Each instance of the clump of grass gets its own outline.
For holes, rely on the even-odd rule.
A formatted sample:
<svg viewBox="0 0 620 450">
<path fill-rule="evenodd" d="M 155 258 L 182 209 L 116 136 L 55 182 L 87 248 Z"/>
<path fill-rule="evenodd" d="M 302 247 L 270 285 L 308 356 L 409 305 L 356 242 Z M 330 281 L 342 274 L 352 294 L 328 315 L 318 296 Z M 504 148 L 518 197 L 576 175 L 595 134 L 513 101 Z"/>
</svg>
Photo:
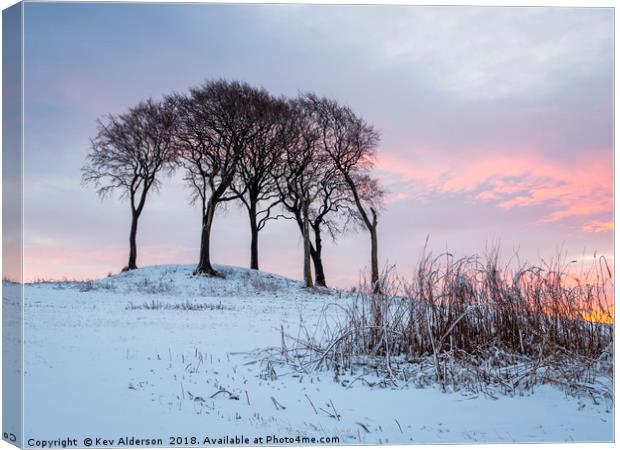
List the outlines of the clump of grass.
<svg viewBox="0 0 620 450">
<path fill-rule="evenodd" d="M 95 286 L 93 282 L 90 280 L 86 281 L 79 284 L 79 291 L 82 292 L 89 292 L 95 290 Z"/>
<path fill-rule="evenodd" d="M 177 289 L 172 279 L 165 279 L 165 275 L 162 275 L 159 280 L 152 280 L 145 278 L 136 283 L 137 290 L 144 293 L 154 295 L 166 295 L 173 294 Z"/>
<path fill-rule="evenodd" d="M 152 300 L 151 302 L 147 302 L 140 304 L 129 303 L 126 308 L 126 310 L 170 310 L 193 311 L 219 311 L 230 310 L 231 308 L 220 303 L 195 303 L 187 301 L 180 303 L 164 303 Z"/>
<path fill-rule="evenodd" d="M 547 381 L 573 389 L 610 395 L 613 370 L 613 275 L 604 258 L 599 258 L 589 270 L 574 271 L 571 264 L 562 264 L 558 258 L 554 263 L 511 270 L 499 264 L 498 251 L 493 251 L 486 258 L 472 257 L 457 259 L 448 253 L 437 257 L 425 253 L 417 266 L 414 278 L 408 281 L 398 277 L 393 269 L 383 272 L 380 293 L 373 293 L 368 283 L 362 283 L 354 300 L 349 305 L 339 305 L 336 314 L 325 314 L 321 338 L 298 341 L 307 351 L 303 364 L 317 369 L 327 365 L 338 374 L 362 365 L 371 366 L 385 374 L 386 379 L 422 382 L 438 382 L 444 387 L 484 389 L 493 384 L 509 394 Z"/>
<path fill-rule="evenodd" d="M 265 277 L 251 277 L 250 282 L 252 288 L 261 293 L 268 293 L 272 294 L 277 293 L 280 289 L 280 285 L 275 280 L 269 279 Z"/>
<path fill-rule="evenodd" d="M 15 279 L 9 276 L 3 275 L 2 280 L 3 283 L 14 284 L 20 284 L 22 283 L 18 280 L 20 279 Z"/>
<path fill-rule="evenodd" d="M 89 280 L 81 281 L 83 280 L 64 280 L 62 281 L 53 281 L 54 289 L 62 290 L 67 289 L 77 289 L 81 292 L 88 292 L 102 290 L 111 291 L 115 291 L 116 289 L 115 285 L 109 280 L 101 280 L 97 281 Z"/>
</svg>

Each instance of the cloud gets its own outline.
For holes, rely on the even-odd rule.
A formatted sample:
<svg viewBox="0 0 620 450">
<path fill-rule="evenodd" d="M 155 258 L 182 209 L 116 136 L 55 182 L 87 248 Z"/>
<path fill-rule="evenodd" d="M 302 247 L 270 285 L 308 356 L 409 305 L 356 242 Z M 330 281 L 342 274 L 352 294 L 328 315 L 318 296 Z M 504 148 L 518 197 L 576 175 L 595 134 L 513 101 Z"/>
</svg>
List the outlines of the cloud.
<svg viewBox="0 0 620 450">
<path fill-rule="evenodd" d="M 582 231 L 589 233 L 598 233 L 609 232 L 613 231 L 614 227 L 614 223 L 611 221 L 606 221 L 594 220 L 582 226 Z"/>
<path fill-rule="evenodd" d="M 376 173 L 388 189 L 388 204 L 381 218 L 381 257 L 400 264 L 409 263 L 430 232 L 437 245 L 468 253 L 479 251 L 492 236 L 536 258 L 567 241 L 572 253 L 588 248 L 611 252 L 611 234 L 601 231 L 612 221 L 613 75 L 613 10 L 596 8 L 501 8 L 289 5 L 136 5 L 28 3 L 26 17 L 26 113 L 25 276 L 96 276 L 124 266 L 129 217 L 127 204 L 114 198 L 100 203 L 92 189 L 80 189 L 80 169 L 98 116 L 120 111 L 142 98 L 176 90 L 182 91 L 208 77 L 240 78 L 282 96 L 310 90 L 348 104 L 383 133 Z M 159 194 L 150 198 L 140 229 L 141 264 L 195 261 L 199 246 L 200 212 L 187 204 L 188 193 L 183 184 L 167 179 Z M 299 230 L 293 223 L 273 221 L 261 234 L 261 268 L 292 276 L 301 277 Z M 345 286 L 354 284 L 367 261 L 368 235 L 361 233 L 343 236 L 336 245 L 326 241 L 327 278 Z M 247 216 L 233 206 L 215 220 L 214 261 L 245 266 L 248 256 Z"/>
<path fill-rule="evenodd" d="M 600 75 L 601 68 L 612 69 L 608 55 L 612 53 L 613 17 L 609 9 L 522 7 L 515 8 L 459 7 L 419 7 L 364 6 L 360 7 L 331 7 L 328 14 L 322 7 L 281 8 L 270 18 L 285 26 L 292 23 L 333 47 L 344 49 L 349 53 L 364 55 L 371 69 L 409 70 L 417 76 L 430 80 L 434 87 L 467 100 L 512 97 L 531 97 L 559 90 L 570 80 Z"/>
<path fill-rule="evenodd" d="M 376 166 L 383 174 L 387 184 L 400 190 L 399 194 L 388 199 L 392 202 L 412 198 L 424 199 L 429 193 L 462 194 L 471 201 L 490 202 L 505 210 L 516 208 L 543 207 L 535 222 L 541 224 L 572 218 L 581 218 L 589 220 L 598 215 L 611 216 L 613 208 L 612 152 L 582 152 L 586 156 L 562 164 L 544 157 L 542 152 L 514 149 L 508 152 L 491 149 L 484 151 L 471 151 L 464 155 L 455 155 L 450 158 L 450 164 L 446 165 L 447 158 L 439 158 L 435 155 L 448 155 L 449 151 L 437 149 L 428 153 L 436 156 L 426 159 L 418 152 L 421 163 L 417 165 L 404 158 L 399 158 L 386 153 L 381 154 Z M 584 224 L 584 231 L 592 229 Z M 595 159 L 590 155 L 603 155 Z"/>
</svg>

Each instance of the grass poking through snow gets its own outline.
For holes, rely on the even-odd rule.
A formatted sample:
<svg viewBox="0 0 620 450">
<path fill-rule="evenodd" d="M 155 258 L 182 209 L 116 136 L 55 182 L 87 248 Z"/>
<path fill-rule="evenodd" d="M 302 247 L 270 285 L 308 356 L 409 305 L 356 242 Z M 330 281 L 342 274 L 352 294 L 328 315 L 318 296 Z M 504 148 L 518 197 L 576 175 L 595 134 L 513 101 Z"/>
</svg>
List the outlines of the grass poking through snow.
<svg viewBox="0 0 620 450">
<path fill-rule="evenodd" d="M 516 271 L 500 267 L 497 252 L 493 252 L 485 259 L 476 257 L 457 259 L 448 253 L 437 257 L 427 254 L 422 257 L 411 280 L 403 280 L 393 270 L 384 272 L 381 282 L 381 293 L 375 295 L 366 283 L 361 286 L 356 299 L 346 304 L 335 304 L 325 309 L 321 325 L 312 333 L 303 330 L 299 337 L 287 336 L 296 352 L 286 351 L 286 360 L 292 359 L 295 366 L 302 371 L 329 368 L 337 381 L 344 373 L 381 375 L 382 385 L 414 384 L 420 387 L 432 383 L 456 390 L 465 389 L 476 392 L 516 394 L 533 389 L 535 385 L 548 383 L 560 386 L 573 393 L 578 392 L 609 398 L 613 396 L 613 274 L 603 257 L 590 269 L 575 272 L 570 265 L 557 262 L 547 265 L 523 267 Z"/>
<path fill-rule="evenodd" d="M 187 301 L 182 303 L 164 303 L 152 300 L 154 301 L 137 304 L 130 303 L 126 308 L 128 310 L 171 310 L 194 311 L 218 311 L 229 310 L 232 308 L 224 306 L 222 303 L 195 303 Z"/>
</svg>

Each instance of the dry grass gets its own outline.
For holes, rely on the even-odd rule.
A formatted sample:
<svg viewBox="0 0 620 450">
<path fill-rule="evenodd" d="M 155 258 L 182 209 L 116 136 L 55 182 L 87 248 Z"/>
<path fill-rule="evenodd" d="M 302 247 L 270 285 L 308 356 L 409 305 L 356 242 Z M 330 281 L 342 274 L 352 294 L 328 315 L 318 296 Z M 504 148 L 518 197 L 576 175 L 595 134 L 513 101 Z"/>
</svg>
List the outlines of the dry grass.
<svg viewBox="0 0 620 450">
<path fill-rule="evenodd" d="M 523 267 L 517 271 L 500 267 L 497 251 L 484 258 L 473 257 L 458 259 L 447 253 L 435 258 L 427 253 L 421 258 L 412 281 L 403 280 L 391 269 L 383 273 L 381 294 L 373 294 L 366 283 L 362 283 L 355 301 L 345 306 L 337 305 L 326 311 L 319 332 L 294 338 L 298 347 L 296 364 L 303 369 L 327 367 L 334 370 L 335 375 L 365 367 L 383 374 L 385 383 L 412 382 L 418 385 L 437 382 L 444 387 L 463 388 L 490 393 L 489 386 L 496 387 L 506 393 L 514 393 L 541 383 L 553 383 L 567 388 L 610 397 L 612 392 L 613 354 L 613 275 L 604 258 L 598 259 L 589 270 L 574 271 L 571 264 L 562 264 L 557 260 L 551 264 Z"/>
<path fill-rule="evenodd" d="M 137 304 L 130 303 L 125 309 L 128 310 L 169 310 L 192 311 L 223 311 L 231 308 L 225 306 L 221 303 L 195 303 L 187 301 L 180 303 L 164 303 L 152 300 L 154 301 Z"/>
</svg>

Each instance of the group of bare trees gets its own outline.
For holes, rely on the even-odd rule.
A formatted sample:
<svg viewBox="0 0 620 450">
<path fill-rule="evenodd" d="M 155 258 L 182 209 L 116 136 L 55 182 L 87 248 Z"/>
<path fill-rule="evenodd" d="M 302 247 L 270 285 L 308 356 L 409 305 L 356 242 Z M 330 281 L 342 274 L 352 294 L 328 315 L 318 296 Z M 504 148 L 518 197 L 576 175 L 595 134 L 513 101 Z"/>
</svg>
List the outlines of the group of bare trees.
<svg viewBox="0 0 620 450">
<path fill-rule="evenodd" d="M 216 212 L 223 202 L 238 201 L 248 213 L 251 234 L 250 265 L 252 269 L 259 269 L 259 233 L 272 219 L 287 218 L 296 221 L 304 243 L 304 276 L 307 287 L 313 287 L 312 266 L 317 285 L 326 286 L 326 278 L 322 259 L 323 241 L 326 235 L 333 239 L 346 231 L 360 227 L 368 231 L 371 244 L 371 281 L 376 287 L 379 278 L 377 231 L 378 212 L 383 201 L 383 192 L 371 172 L 379 139 L 379 133 L 348 107 L 335 101 L 312 94 L 303 94 L 294 99 L 276 98 L 266 91 L 238 81 L 208 81 L 184 94 L 173 94 L 160 101 L 146 100 L 122 114 L 106 116 L 99 121 L 97 134 L 91 141 L 91 148 L 82 172 L 84 183 L 95 185 L 101 197 L 116 191 L 130 202 L 132 214 L 129 261 L 124 270 L 135 269 L 137 256 L 136 236 L 139 218 L 149 194 L 159 186 L 163 176 L 181 168 L 194 202 L 202 207 L 201 249 L 196 274 L 218 275 L 211 263 L 211 231 Z"/>
</svg>

